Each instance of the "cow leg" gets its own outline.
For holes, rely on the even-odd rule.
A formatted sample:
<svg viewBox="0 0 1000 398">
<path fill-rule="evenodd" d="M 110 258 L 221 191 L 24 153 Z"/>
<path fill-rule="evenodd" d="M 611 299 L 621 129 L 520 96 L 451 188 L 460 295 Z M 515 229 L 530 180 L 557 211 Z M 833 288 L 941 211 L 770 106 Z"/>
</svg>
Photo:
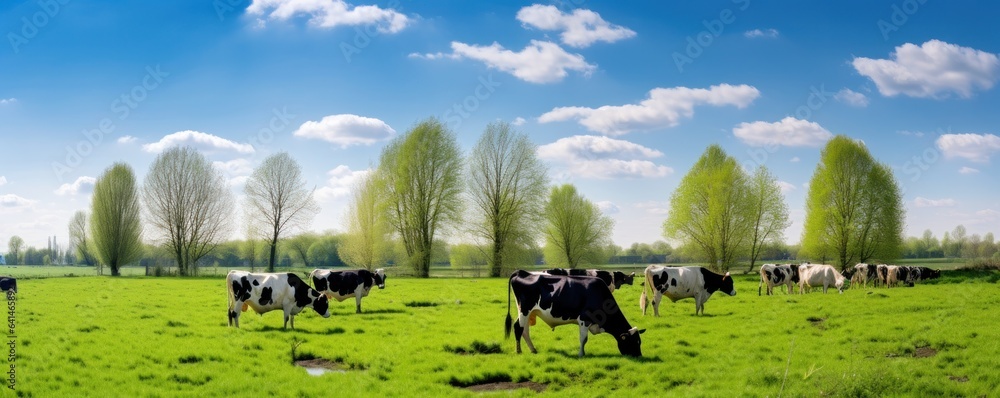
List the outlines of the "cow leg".
<svg viewBox="0 0 1000 398">
<path fill-rule="evenodd" d="M 523 327 L 523 337 L 526 344 L 530 352 L 537 355 L 537 351 L 533 345 L 530 338 L 530 325 L 528 325 L 528 321 L 527 317 L 524 317 L 525 322 L 523 322 L 527 325 Z M 520 318 L 519 321 L 520 324 Z"/>
<path fill-rule="evenodd" d="M 356 313 L 359 314 L 362 312 L 361 309 L 361 301 L 362 297 L 358 294 L 355 295 L 356 301 Z"/>
<path fill-rule="evenodd" d="M 289 316 L 288 312 L 284 312 L 284 317 L 283 315 L 284 320 L 283 329 L 287 329 L 289 321 Z M 294 325 L 293 326 L 294 328 Z"/>
<path fill-rule="evenodd" d="M 659 311 L 659 306 L 662 300 L 662 293 L 658 291 L 654 294 L 653 303 L 654 314 L 655 318 L 660 316 Z"/>
<path fill-rule="evenodd" d="M 585 352 L 584 347 L 588 339 L 589 333 L 589 329 L 587 325 L 582 321 L 579 322 L 580 330 L 580 343 L 579 356 L 580 358 L 584 357 Z"/>
<path fill-rule="evenodd" d="M 517 321 L 516 320 L 513 326 L 516 343 L 516 353 L 519 354 L 522 352 L 521 347 L 521 339 L 525 328 L 521 326 L 520 315 Z"/>
</svg>

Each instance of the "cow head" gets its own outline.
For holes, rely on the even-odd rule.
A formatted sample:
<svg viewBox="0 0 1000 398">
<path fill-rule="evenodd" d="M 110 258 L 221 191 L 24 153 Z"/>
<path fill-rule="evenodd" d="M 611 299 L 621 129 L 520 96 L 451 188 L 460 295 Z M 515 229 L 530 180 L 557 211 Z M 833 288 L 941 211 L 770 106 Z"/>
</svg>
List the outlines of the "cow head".
<svg viewBox="0 0 1000 398">
<path fill-rule="evenodd" d="M 309 293 L 309 297 L 312 299 L 311 306 L 318 314 L 325 318 L 330 318 L 329 307 L 329 303 L 328 299 L 326 295 L 320 292 L 310 288 Z"/>
<path fill-rule="evenodd" d="M 384 289 L 385 285 L 386 276 L 384 270 L 381 268 L 375 270 L 373 274 L 374 282 L 380 289 Z"/>
<path fill-rule="evenodd" d="M 644 333 L 645 329 L 640 330 L 636 328 L 632 328 L 618 336 L 617 341 L 619 350 L 622 355 L 637 357 L 641 357 L 641 343 L 640 334 Z"/>
<path fill-rule="evenodd" d="M 736 291 L 734 287 L 734 283 L 732 278 L 729 272 L 727 272 L 722 278 L 721 288 L 719 290 L 731 296 L 736 296 Z"/>
</svg>

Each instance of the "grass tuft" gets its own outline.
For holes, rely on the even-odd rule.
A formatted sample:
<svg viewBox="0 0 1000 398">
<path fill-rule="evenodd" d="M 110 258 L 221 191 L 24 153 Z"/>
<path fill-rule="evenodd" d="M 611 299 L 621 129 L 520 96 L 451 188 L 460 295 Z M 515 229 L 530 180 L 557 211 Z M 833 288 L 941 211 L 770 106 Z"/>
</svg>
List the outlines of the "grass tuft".
<svg viewBox="0 0 1000 398">
<path fill-rule="evenodd" d="M 478 354 L 497 354 L 502 353 L 501 344 L 497 342 L 489 343 L 485 343 L 477 340 L 472 342 L 468 348 L 460 346 L 445 345 L 444 348 L 445 351 L 461 355 Z"/>
</svg>

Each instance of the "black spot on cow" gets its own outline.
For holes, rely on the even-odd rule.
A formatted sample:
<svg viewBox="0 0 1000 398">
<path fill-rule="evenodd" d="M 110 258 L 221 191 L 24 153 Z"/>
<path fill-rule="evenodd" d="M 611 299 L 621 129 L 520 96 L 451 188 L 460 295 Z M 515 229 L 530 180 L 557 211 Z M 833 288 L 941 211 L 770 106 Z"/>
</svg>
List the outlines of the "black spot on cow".
<svg viewBox="0 0 1000 398">
<path fill-rule="evenodd" d="M 260 284 L 258 280 L 254 279 L 253 282 L 253 286 L 259 286 Z"/>
<path fill-rule="evenodd" d="M 766 279 L 772 281 L 772 283 L 776 283 L 777 281 L 770 270 L 765 270 Z"/>
<path fill-rule="evenodd" d="M 670 285 L 674 287 L 678 286 L 677 285 L 677 279 L 673 278 L 670 281 Z"/>
<path fill-rule="evenodd" d="M 328 286 L 327 278 L 313 277 L 314 287 L 315 285 L 316 290 L 321 291 L 326 291 Z"/>
<path fill-rule="evenodd" d="M 259 301 L 258 299 L 260 305 L 265 306 L 274 303 L 272 296 L 274 290 L 270 287 L 264 287 L 261 291 Z"/>
<path fill-rule="evenodd" d="M 774 275 L 772 281 L 777 284 L 783 282 L 785 279 L 785 275 L 783 270 L 779 268 L 775 268 L 777 269 L 774 269 Z"/>
<path fill-rule="evenodd" d="M 735 291 L 732 277 L 725 275 L 719 275 L 705 268 L 699 268 L 703 276 L 706 291 L 710 294 L 720 290 L 727 294 L 731 294 Z"/>
<path fill-rule="evenodd" d="M 287 273 L 287 279 L 288 283 L 293 290 L 297 307 L 304 307 L 313 302 L 313 298 L 310 295 L 310 291 L 315 291 L 310 287 L 297 275 L 293 273 Z M 317 291 L 313 296 L 318 295 Z"/>
<path fill-rule="evenodd" d="M 251 287 L 250 282 L 247 277 L 243 276 L 239 281 L 233 281 L 232 285 L 234 297 L 236 302 L 242 302 L 250 299 L 251 295 Z"/>
</svg>

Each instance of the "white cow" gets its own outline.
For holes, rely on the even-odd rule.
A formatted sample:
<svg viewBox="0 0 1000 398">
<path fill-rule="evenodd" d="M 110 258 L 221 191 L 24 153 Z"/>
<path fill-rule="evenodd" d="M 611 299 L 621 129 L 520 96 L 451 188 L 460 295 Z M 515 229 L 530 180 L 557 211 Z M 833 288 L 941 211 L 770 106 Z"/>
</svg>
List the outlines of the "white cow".
<svg viewBox="0 0 1000 398">
<path fill-rule="evenodd" d="M 720 275 L 701 267 L 668 267 L 656 265 L 650 265 L 644 271 L 646 283 L 640 298 L 640 308 L 645 316 L 647 304 L 647 288 L 654 290 L 653 303 L 654 315 L 659 316 L 658 307 L 664 295 L 673 302 L 687 298 L 694 298 L 696 302 L 696 314 L 704 314 L 704 305 L 714 292 L 720 291 L 731 296 L 736 295 L 732 278 L 728 272 L 724 275 Z"/>
<path fill-rule="evenodd" d="M 284 328 L 290 323 L 294 330 L 294 316 L 307 307 L 311 307 L 319 314 L 325 318 L 330 316 L 328 309 L 329 305 L 327 297 L 311 287 L 295 274 L 291 273 L 252 273 L 244 271 L 232 270 L 227 275 L 227 285 L 229 300 L 229 309 L 228 314 L 230 327 L 234 325 L 238 328 L 240 314 L 250 308 L 259 314 L 280 309 L 284 311 Z"/>
<path fill-rule="evenodd" d="M 843 293 L 844 285 L 846 278 L 831 265 L 821 264 L 811 264 L 807 267 L 799 267 L 799 291 L 801 295 L 807 287 L 822 286 L 824 294 L 830 286 L 834 286 L 838 289 L 839 293 Z"/>
</svg>

